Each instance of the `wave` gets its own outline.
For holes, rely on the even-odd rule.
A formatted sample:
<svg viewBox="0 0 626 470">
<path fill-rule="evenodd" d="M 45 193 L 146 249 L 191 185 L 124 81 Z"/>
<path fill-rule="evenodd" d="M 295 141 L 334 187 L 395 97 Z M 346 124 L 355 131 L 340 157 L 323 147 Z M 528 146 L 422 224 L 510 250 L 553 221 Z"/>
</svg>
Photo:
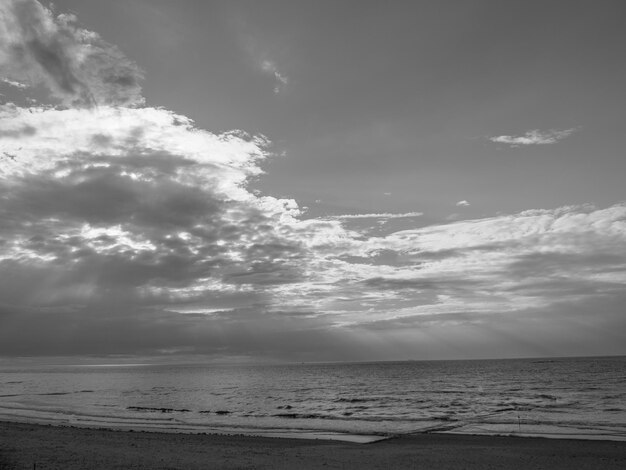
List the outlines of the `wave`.
<svg viewBox="0 0 626 470">
<path fill-rule="evenodd" d="M 375 400 L 371 398 L 370 398 L 339 398 L 333 401 L 340 403 L 357 403 L 370 402 Z"/>
<path fill-rule="evenodd" d="M 37 396 L 61 396 L 73 394 L 84 393 L 94 393 L 94 390 L 77 390 L 79 391 L 63 392 L 50 392 L 30 394 L 28 393 L 10 394 L 6 394 L 0 395 L 0 397 L 12 397 L 32 395 Z"/>
<path fill-rule="evenodd" d="M 551 420 L 544 417 L 518 417 L 506 411 L 514 411 L 506 408 L 502 412 L 470 416 L 460 416 L 456 414 L 439 414 L 419 417 L 411 416 L 352 416 L 349 411 L 342 414 L 329 414 L 307 411 L 269 414 L 219 410 L 192 411 L 182 408 L 174 408 L 139 406 L 129 407 L 110 414 L 94 414 L 77 409 L 65 410 L 58 408 L 36 409 L 25 407 L 20 410 L 12 406 L 7 407 L 3 404 L 0 408 L 1 419 L 64 424 L 101 427 L 119 427 L 123 429 L 149 429 L 173 432 L 220 432 L 237 429 L 271 433 L 281 429 L 292 431 L 299 430 L 362 433 L 402 434 L 409 432 L 467 432 L 463 429 L 468 426 L 493 434 L 518 432 L 519 426 L 524 434 L 539 435 L 545 432 L 538 428 L 547 427 L 567 431 L 575 428 L 579 434 L 584 431 L 595 435 L 624 440 L 626 436 L 626 423 L 592 422 L 581 420 Z M 230 415 L 226 420 L 200 419 L 207 413 Z M 147 414 L 134 413 L 143 411 Z"/>
<path fill-rule="evenodd" d="M 94 390 L 77 390 L 79 391 L 61 392 L 54 392 L 40 393 L 34 395 L 41 396 L 58 396 L 74 394 L 83 393 L 94 393 Z"/>
<path fill-rule="evenodd" d="M 154 412 L 168 413 L 177 412 L 189 412 L 192 410 L 186 409 L 165 408 L 153 407 L 130 406 L 125 409 L 133 411 Z"/>
<path fill-rule="evenodd" d="M 322 415 L 310 413 L 311 414 L 303 413 L 278 413 L 271 416 L 282 418 L 287 418 L 296 419 L 294 418 L 303 419 L 326 419 L 331 417 L 323 415 Z"/>
</svg>

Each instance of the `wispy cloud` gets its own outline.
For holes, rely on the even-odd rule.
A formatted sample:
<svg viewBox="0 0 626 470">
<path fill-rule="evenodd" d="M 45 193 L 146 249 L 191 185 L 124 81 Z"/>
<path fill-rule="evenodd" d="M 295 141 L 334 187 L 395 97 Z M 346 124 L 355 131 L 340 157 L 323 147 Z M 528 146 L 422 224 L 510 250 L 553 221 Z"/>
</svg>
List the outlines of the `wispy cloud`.
<svg viewBox="0 0 626 470">
<path fill-rule="evenodd" d="M 466 200 L 460 200 L 462 201 L 458 201 L 455 205 L 459 207 L 465 207 L 470 206 L 470 203 Z"/>
<path fill-rule="evenodd" d="M 28 85 L 17 81 L 11 80 L 7 78 L 0 78 L 0 82 L 4 83 L 8 85 L 16 88 L 23 89 L 28 88 Z"/>
<path fill-rule="evenodd" d="M 289 76 L 285 73 L 281 64 L 285 55 L 277 52 L 276 47 L 276 42 L 269 40 L 265 34 L 261 34 L 257 29 L 254 22 L 248 21 L 239 15 L 231 24 L 235 28 L 235 32 L 240 42 L 243 49 L 248 57 L 253 68 L 272 78 L 273 84 L 273 92 L 277 94 L 281 93 L 290 82 Z"/>
<path fill-rule="evenodd" d="M 275 80 L 274 93 L 278 94 L 289 82 L 288 77 L 279 71 L 275 63 L 268 60 L 264 60 L 261 64 L 262 70 L 268 73 L 272 74 Z"/>
<path fill-rule="evenodd" d="M 560 130 L 555 130 L 541 131 L 537 129 L 528 131 L 524 135 L 520 136 L 505 135 L 492 137 L 489 138 L 490 141 L 498 143 L 504 143 L 515 147 L 525 145 L 540 145 L 553 144 L 573 134 L 578 128 L 570 128 L 572 129 Z"/>
<path fill-rule="evenodd" d="M 421 212 L 409 212 L 405 213 L 378 213 L 356 214 L 351 214 L 337 215 L 328 217 L 328 219 L 393 219 L 404 218 L 419 217 L 425 214 Z"/>
</svg>

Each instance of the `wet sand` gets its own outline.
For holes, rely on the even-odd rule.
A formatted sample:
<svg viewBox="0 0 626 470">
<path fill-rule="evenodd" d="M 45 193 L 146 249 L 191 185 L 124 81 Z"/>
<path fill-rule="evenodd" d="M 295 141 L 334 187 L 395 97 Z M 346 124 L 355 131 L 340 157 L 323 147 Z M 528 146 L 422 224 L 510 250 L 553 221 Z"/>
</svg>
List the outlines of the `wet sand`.
<svg viewBox="0 0 626 470">
<path fill-rule="evenodd" d="M 626 442 L 569 440 L 513 437 L 425 434 L 398 437 L 367 444 L 361 444 L 322 440 L 310 440 L 241 436 L 118 431 L 0 422 L 0 469 L 182 469 L 312 469 L 317 468 L 422 469 L 621 469 L 626 468 Z"/>
</svg>

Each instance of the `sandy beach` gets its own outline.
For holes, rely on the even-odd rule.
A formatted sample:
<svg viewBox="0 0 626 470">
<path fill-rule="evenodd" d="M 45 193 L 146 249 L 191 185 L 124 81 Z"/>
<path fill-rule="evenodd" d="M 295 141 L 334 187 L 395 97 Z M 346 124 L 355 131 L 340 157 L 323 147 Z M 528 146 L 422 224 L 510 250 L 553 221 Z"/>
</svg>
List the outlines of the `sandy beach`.
<svg viewBox="0 0 626 470">
<path fill-rule="evenodd" d="M 534 469 L 626 469 L 626 442 L 567 440 L 532 438 L 431 434 L 420 434 L 393 438 L 369 444 L 360 444 L 332 441 L 220 435 L 155 433 L 76 428 L 1 422 L 0 427 L 0 469 L 123 469 L 232 469 L 241 468 L 274 469 L 354 468 L 389 469 L 417 468 L 432 469 L 485 469 L 489 468 Z"/>
</svg>

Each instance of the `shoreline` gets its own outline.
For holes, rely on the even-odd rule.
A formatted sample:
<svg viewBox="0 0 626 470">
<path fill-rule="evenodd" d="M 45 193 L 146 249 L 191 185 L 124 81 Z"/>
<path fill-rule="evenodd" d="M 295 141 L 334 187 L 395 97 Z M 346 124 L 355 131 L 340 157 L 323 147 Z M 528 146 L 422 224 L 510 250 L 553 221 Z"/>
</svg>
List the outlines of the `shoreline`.
<svg viewBox="0 0 626 470">
<path fill-rule="evenodd" d="M 255 437 L 266 437 L 292 439 L 329 440 L 365 444 L 395 437 L 425 434 L 440 434 L 494 437 L 511 437 L 557 439 L 563 439 L 583 441 L 605 441 L 626 443 L 626 435 L 622 432 L 611 432 L 606 428 L 603 433 L 584 431 L 579 428 L 565 428 L 561 426 L 531 425 L 525 424 L 524 431 L 513 430 L 509 424 L 499 428 L 494 423 L 492 429 L 486 429 L 484 424 L 478 427 L 472 424 L 462 424 L 454 426 L 442 425 L 407 431 L 357 431 L 302 427 L 251 427 L 239 425 L 227 425 L 221 424 L 209 426 L 205 425 L 173 423 L 155 425 L 137 422 L 110 422 L 93 420 L 93 415 L 86 416 L 82 419 L 75 420 L 29 416 L 9 415 L 0 412 L 0 422 L 27 424 L 85 429 L 140 432 L 150 432 L 166 434 L 197 434 L 240 435 Z"/>
<path fill-rule="evenodd" d="M 61 421 L 32 419 L 13 420 L 0 417 L 0 424 L 19 424 L 49 427 L 82 429 L 101 430 L 119 432 L 129 432 L 162 434 L 201 435 L 244 436 L 250 437 L 304 440 L 323 440 L 363 444 L 375 442 L 397 436 L 396 434 L 370 433 L 355 433 L 309 429 L 296 429 L 266 428 L 262 429 L 225 427 L 176 428 L 169 429 L 162 427 L 142 426 L 138 424 L 106 424 L 96 425 L 92 423 L 59 422 Z"/>
<path fill-rule="evenodd" d="M 462 468 L 473 469 L 484 468 L 619 469 L 626 468 L 626 443 L 618 441 L 551 439 L 536 437 L 490 436 L 438 433 L 420 433 L 396 436 L 365 444 L 333 440 L 222 434 L 199 434 L 140 431 L 21 423 L 0 421 L 0 469 L 26 468 L 67 469 L 91 468 L 98 469 L 121 468 L 181 469 L 210 468 L 294 468 L 309 469 L 326 467 L 331 468 Z"/>
<path fill-rule="evenodd" d="M 308 440 L 328 440 L 366 444 L 396 437 L 426 434 L 444 434 L 466 436 L 539 438 L 550 439 L 562 439 L 584 441 L 593 441 L 626 442 L 626 437 L 623 432 L 611 433 L 607 429 L 605 433 L 568 431 L 564 428 L 557 426 L 550 427 L 540 426 L 534 431 L 527 429 L 533 426 L 525 425 L 525 431 L 512 430 L 510 426 L 488 429 L 483 426 L 477 427 L 471 424 L 463 424 L 456 426 L 443 425 L 407 431 L 365 431 L 335 430 L 319 428 L 275 427 L 250 427 L 238 425 L 215 425 L 211 426 L 174 423 L 154 425 L 136 422 L 116 422 L 96 421 L 88 419 L 70 420 L 7 415 L 0 412 L 0 422 L 40 425 L 58 427 L 71 427 L 81 429 L 108 430 L 124 432 L 150 432 L 166 434 L 239 435 L 254 437 L 265 437 Z"/>
</svg>

